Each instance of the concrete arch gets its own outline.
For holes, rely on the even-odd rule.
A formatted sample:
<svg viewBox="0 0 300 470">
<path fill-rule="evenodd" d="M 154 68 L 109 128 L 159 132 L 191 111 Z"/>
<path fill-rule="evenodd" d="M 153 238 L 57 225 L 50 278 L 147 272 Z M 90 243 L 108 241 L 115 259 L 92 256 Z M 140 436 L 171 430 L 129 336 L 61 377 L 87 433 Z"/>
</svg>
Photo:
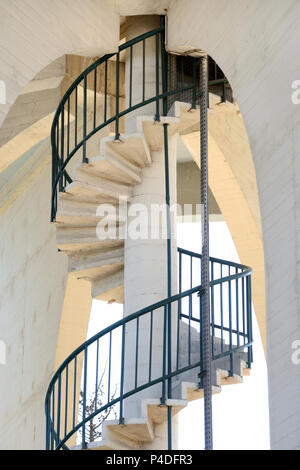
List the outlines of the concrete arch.
<svg viewBox="0 0 300 470">
<path fill-rule="evenodd" d="M 269 377 L 269 391 L 271 423 L 271 440 L 273 448 L 299 448 L 300 411 L 296 399 L 296 392 L 300 386 L 300 375 L 290 359 L 292 341 L 300 337 L 299 270 L 300 262 L 299 239 L 300 219 L 298 199 L 300 178 L 298 157 L 300 142 L 298 108 L 291 101 L 291 83 L 300 75 L 300 67 L 297 48 L 300 38 L 299 22 L 300 16 L 300 3 L 293 0 L 283 2 L 276 0 L 271 2 L 249 1 L 189 0 L 189 8 L 180 1 L 174 0 L 169 7 L 168 38 L 169 46 L 173 51 L 201 47 L 214 57 L 229 79 L 237 98 L 245 123 L 255 166 L 259 194 L 265 259 L 267 311 L 267 354 Z M 288 417 L 293 416 L 293 425 L 291 430 Z"/>
<path fill-rule="evenodd" d="M 119 37 L 119 16 L 114 8 L 114 4 L 107 0 L 87 0 L 83 2 L 79 0 L 54 0 L 50 2 L 46 0 L 17 0 L 10 2 L 0 0 L 0 9 L 1 26 L 0 39 L 0 61 L 1 79 L 6 85 L 6 104 L 0 105 L 0 125 L 23 88 L 44 68 L 54 60 L 66 54 L 74 54 L 90 56 L 101 55 L 115 51 L 118 45 Z"/>
</svg>

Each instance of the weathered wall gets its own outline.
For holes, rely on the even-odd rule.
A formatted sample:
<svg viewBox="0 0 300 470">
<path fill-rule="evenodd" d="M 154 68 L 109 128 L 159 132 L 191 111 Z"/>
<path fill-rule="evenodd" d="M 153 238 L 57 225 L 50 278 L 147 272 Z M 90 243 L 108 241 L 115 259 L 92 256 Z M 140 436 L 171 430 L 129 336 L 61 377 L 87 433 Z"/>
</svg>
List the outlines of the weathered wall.
<svg viewBox="0 0 300 470">
<path fill-rule="evenodd" d="M 220 66 L 229 80 L 236 96 L 246 126 L 254 161 L 259 192 L 265 260 L 267 305 L 267 345 L 271 433 L 272 448 L 300 449 L 300 405 L 299 401 L 300 379 L 300 367 L 291 362 L 292 341 L 300 338 L 300 307 L 299 303 L 300 243 L 298 234 L 300 229 L 299 188 L 300 184 L 299 161 L 300 135 L 299 107 L 291 102 L 291 83 L 300 76 L 300 67 L 298 46 L 300 39 L 300 3 L 295 0 L 250 1 L 206 0 L 189 0 L 185 2 L 172 0 L 169 10 L 169 47 L 174 50 L 186 50 L 190 47 L 206 50 Z"/>
<path fill-rule="evenodd" d="M 66 54 L 76 54 L 94 56 L 112 52 L 117 48 L 119 37 L 119 16 L 113 8 L 113 2 L 106 0 L 14 0 L 10 1 L 0 0 L 0 79 L 5 82 L 7 91 L 6 104 L 0 106 L 0 124 L 2 123 L 11 106 L 21 91 L 34 76 L 54 60 Z"/>
<path fill-rule="evenodd" d="M 44 431 L 44 396 L 53 370 L 60 317 L 66 282 L 66 259 L 57 252 L 55 236 L 55 227 L 49 224 L 50 176 L 50 158 L 46 158 L 35 170 L 35 178 L 24 185 L 17 198 L 6 201 L 5 211 L 0 212 L 0 237 L 1 241 L 0 256 L 1 271 L 0 278 L 0 338 L 5 341 L 7 352 L 7 364 L 0 366 L 0 393 L 1 397 L 0 418 L 0 448 L 7 449 L 43 448 L 45 440 Z"/>
</svg>

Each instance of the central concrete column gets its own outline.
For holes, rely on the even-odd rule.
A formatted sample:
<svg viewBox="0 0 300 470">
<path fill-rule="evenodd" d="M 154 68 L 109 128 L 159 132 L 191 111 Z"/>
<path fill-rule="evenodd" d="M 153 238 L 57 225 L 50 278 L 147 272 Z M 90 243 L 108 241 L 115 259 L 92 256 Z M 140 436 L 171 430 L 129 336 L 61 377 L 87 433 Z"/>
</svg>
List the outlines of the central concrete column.
<svg viewBox="0 0 300 470">
<path fill-rule="evenodd" d="M 152 165 L 143 169 L 142 183 L 135 186 L 131 203 L 128 212 L 128 237 L 125 241 L 125 259 L 124 282 L 125 289 L 124 312 L 128 315 L 168 297 L 167 282 L 167 244 L 165 224 L 166 218 L 165 193 L 165 159 L 163 141 L 160 150 L 151 151 Z M 136 375 L 136 350 L 138 354 L 137 387 L 148 382 L 149 372 L 150 338 L 150 313 L 139 319 L 139 335 L 137 348 L 136 321 L 126 327 L 125 378 L 125 392 L 132 389 L 135 385 Z M 151 380 L 161 377 L 162 373 L 164 308 L 161 308 L 153 313 L 152 359 L 151 364 Z M 141 399 L 160 399 L 162 395 L 162 387 L 160 383 L 124 400 L 125 419 L 141 417 Z M 159 26 L 159 17 L 142 16 L 129 19 L 127 40 Z M 140 47 L 133 51 L 133 82 L 132 87 L 133 93 L 132 102 L 138 99 L 142 88 L 142 51 Z M 171 207 L 176 201 L 176 138 L 172 137 L 169 141 L 169 165 L 170 201 Z M 147 68 L 146 81 L 145 86 L 148 94 L 155 95 L 155 41 L 153 38 L 153 48 L 146 46 L 146 63 L 153 66 Z M 172 241 L 172 294 L 177 293 L 177 258 L 174 222 L 175 218 L 172 214 L 171 223 Z M 146 115 L 155 116 L 155 103 L 136 111 L 135 116 L 129 115 L 126 120 L 126 133 L 136 132 L 136 115 Z M 149 446 L 163 449 L 167 447 L 167 422 L 155 427 L 157 439 Z M 134 240 L 131 236 L 131 223 L 138 218 L 141 222 L 140 231 L 140 238 Z M 126 95 L 128 100 L 130 69 L 129 57 L 126 66 Z M 173 445 L 176 446 L 177 437 L 176 426 L 176 419 L 173 419 Z M 174 327 L 172 337 L 175 344 L 176 331 Z M 160 207 L 160 216 L 158 219 L 157 211 Z M 163 125 L 156 123 L 152 127 Z M 142 226 L 146 220 L 147 227 Z"/>
</svg>

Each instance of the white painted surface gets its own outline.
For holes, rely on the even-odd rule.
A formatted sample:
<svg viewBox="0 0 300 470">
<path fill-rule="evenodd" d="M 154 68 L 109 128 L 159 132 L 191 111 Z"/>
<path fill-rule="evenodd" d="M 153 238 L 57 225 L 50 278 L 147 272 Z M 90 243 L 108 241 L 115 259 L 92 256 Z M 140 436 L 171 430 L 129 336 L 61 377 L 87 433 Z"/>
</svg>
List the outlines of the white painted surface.
<svg viewBox="0 0 300 470">
<path fill-rule="evenodd" d="M 255 166 L 259 192 L 265 255 L 267 294 L 267 326 L 271 443 L 273 449 L 300 449 L 300 367 L 291 363 L 292 341 L 300 338 L 299 277 L 300 273 L 300 228 L 299 189 L 300 185 L 299 160 L 300 134 L 299 107 L 291 101 L 292 82 L 300 76 L 300 67 L 298 46 L 300 39 L 300 2 L 293 0 L 252 1 L 189 0 L 189 9 L 185 2 L 174 0 L 169 7 L 169 45 L 171 49 L 200 48 L 208 52 L 221 67 L 231 84 L 241 110 L 249 138 Z"/>
<path fill-rule="evenodd" d="M 0 393 L 1 397 L 0 416 L 0 449 L 43 449 L 45 444 L 44 396 L 53 370 L 61 309 L 64 296 L 67 268 L 67 259 L 57 253 L 55 234 L 55 227 L 50 225 L 49 218 L 50 184 L 50 161 L 30 185 L 0 217 L 0 237 L 1 241 L 0 256 L 1 271 L 0 278 L 0 323 L 1 339 L 6 343 L 6 365 L 0 365 Z"/>
<path fill-rule="evenodd" d="M 65 54 L 74 54 L 96 56 L 115 51 L 118 45 L 119 35 L 119 15 L 113 8 L 113 4 L 107 0 L 51 0 L 0 0 L 0 80 L 5 81 L 7 94 L 6 104 L 0 106 L 0 123 L 2 123 L 11 106 L 21 91 L 34 76 L 50 63 Z"/>
</svg>

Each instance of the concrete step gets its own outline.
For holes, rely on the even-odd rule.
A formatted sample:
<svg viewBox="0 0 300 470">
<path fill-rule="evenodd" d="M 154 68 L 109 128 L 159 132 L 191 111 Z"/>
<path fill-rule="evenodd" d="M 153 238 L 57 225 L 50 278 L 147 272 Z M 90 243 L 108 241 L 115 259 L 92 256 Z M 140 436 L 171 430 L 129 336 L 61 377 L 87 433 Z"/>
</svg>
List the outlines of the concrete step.
<svg viewBox="0 0 300 470">
<path fill-rule="evenodd" d="M 119 266 L 123 265 L 124 261 L 124 247 L 117 247 L 110 249 L 104 250 L 90 251 L 86 251 L 70 253 L 68 257 L 68 266 L 69 272 L 75 272 L 80 275 L 84 275 L 88 276 L 89 272 L 99 268 L 111 266 Z"/>
<path fill-rule="evenodd" d="M 131 197 L 132 191 L 130 187 L 123 185 L 118 185 L 110 181 L 95 177 L 95 176 L 86 175 L 86 179 L 83 181 L 74 181 L 65 188 L 65 192 L 75 200 L 99 204 L 104 203 L 113 204 L 117 204 L 120 198 L 125 199 L 129 201 Z M 80 175 L 81 179 L 83 179 L 82 172 L 81 170 Z M 93 184 L 90 183 L 92 179 L 95 180 Z"/>
<path fill-rule="evenodd" d="M 68 252 L 71 251 L 81 251 L 101 249 L 109 249 L 113 247 L 118 247 L 123 245 L 122 241 L 117 239 L 111 239 L 107 238 L 100 240 L 97 235 L 96 227 L 82 226 L 84 227 L 73 227 L 57 225 L 56 229 L 56 233 L 57 245 L 60 250 Z"/>
<path fill-rule="evenodd" d="M 106 149 L 105 156 L 95 157 L 89 160 L 88 166 L 96 175 L 98 174 L 111 181 L 118 182 L 125 184 L 132 185 L 139 184 L 141 181 L 141 169 L 137 166 L 129 162 L 125 158 L 118 154 L 114 153 L 112 149 Z"/>
<path fill-rule="evenodd" d="M 107 152 L 111 152 L 115 155 L 117 155 L 136 167 L 143 168 L 151 165 L 152 162 L 149 147 L 143 132 L 138 133 L 128 134 L 121 134 L 119 140 L 115 140 L 114 137 L 107 137 L 101 140 L 100 149 L 100 153 L 105 156 Z"/>
</svg>

